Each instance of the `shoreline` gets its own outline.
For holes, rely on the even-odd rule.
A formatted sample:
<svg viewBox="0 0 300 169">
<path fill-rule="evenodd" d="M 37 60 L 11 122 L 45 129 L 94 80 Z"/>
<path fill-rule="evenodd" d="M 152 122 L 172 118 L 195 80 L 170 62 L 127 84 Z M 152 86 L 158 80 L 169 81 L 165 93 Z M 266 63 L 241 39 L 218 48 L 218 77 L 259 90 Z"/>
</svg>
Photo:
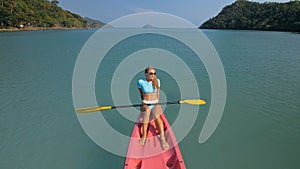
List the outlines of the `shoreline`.
<svg viewBox="0 0 300 169">
<path fill-rule="evenodd" d="M 29 31 L 33 31 L 48 30 L 71 30 L 90 29 L 90 27 L 73 27 L 69 28 L 65 27 L 25 27 L 23 28 L 7 28 L 1 29 L 0 27 L 0 32 L 14 32 Z"/>
<path fill-rule="evenodd" d="M 0 28 L 0 33 L 5 32 L 14 32 L 31 31 L 35 31 L 52 30 L 86 30 L 94 28 L 94 27 L 23 27 L 23 28 L 12 27 L 10 28 L 3 28 L 5 29 Z M 198 29 L 203 30 L 234 30 L 251 31 L 261 31 L 280 32 L 284 32 L 291 33 L 300 34 L 300 32 L 296 32 L 284 30 L 273 30 L 255 29 L 225 29 L 207 28 L 202 28 L 198 27 Z M 96 28 L 102 28 L 100 27 L 95 27 Z"/>
<path fill-rule="evenodd" d="M 275 30 L 259 29 L 234 29 L 230 28 L 232 29 L 228 28 L 202 28 L 198 27 L 198 29 L 203 30 L 228 30 L 232 31 L 230 30 L 235 31 L 254 31 L 269 32 L 280 32 L 293 33 L 300 34 L 300 31 L 296 31 L 282 30 Z"/>
</svg>

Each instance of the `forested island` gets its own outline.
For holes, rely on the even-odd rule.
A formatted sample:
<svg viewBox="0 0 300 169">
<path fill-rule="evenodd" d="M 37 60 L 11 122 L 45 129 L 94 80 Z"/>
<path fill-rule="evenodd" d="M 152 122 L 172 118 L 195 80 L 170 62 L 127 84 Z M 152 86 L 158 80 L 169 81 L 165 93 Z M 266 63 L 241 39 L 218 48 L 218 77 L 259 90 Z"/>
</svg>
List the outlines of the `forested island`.
<svg viewBox="0 0 300 169">
<path fill-rule="evenodd" d="M 252 2 L 245 0 L 237 0 L 232 4 L 224 7 L 218 15 L 208 20 L 199 27 L 201 29 L 229 29 L 252 30 L 284 31 L 296 32 L 300 32 L 300 2 L 297 0 L 284 3 L 272 2 L 259 3 L 257 2 Z M 59 2 L 58 0 L 0 0 L 0 31 L 19 30 L 60 29 L 72 29 L 96 27 L 100 27 L 104 25 L 102 22 L 88 18 L 83 18 L 79 15 L 67 11 L 58 6 Z"/>
<path fill-rule="evenodd" d="M 238 0 L 230 5 L 224 7 L 218 15 L 210 19 L 204 23 L 198 28 L 203 29 L 228 29 L 251 30 L 258 30 L 277 31 L 281 31 L 300 32 L 300 1 L 292 1 L 284 3 L 272 2 L 259 3 L 257 2 L 252 2 L 245 0 Z"/>
<path fill-rule="evenodd" d="M 99 27 L 103 25 L 101 22 L 87 18 L 83 18 L 79 15 L 70 12 L 65 10 L 58 6 L 59 1 L 57 0 L 47 1 L 49 0 L 0 0 L 0 31 L 19 30 L 28 30 L 51 29 L 74 29 L 95 27 Z"/>
</svg>

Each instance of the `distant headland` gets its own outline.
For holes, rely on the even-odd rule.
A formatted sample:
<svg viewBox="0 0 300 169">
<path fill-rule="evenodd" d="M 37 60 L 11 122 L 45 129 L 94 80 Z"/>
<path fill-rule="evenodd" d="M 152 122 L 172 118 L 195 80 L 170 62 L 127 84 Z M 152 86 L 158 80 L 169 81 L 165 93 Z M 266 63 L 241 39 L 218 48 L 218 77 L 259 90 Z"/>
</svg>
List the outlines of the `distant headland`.
<svg viewBox="0 0 300 169">
<path fill-rule="evenodd" d="M 292 1 L 284 3 L 272 2 L 259 3 L 257 2 L 252 2 L 245 0 L 238 0 L 230 5 L 224 7 L 218 15 L 210 19 L 202 24 L 199 28 L 202 29 L 228 29 L 251 30 L 260 30 L 275 31 L 279 31 L 300 32 L 300 1 Z"/>
<path fill-rule="evenodd" d="M 102 22 L 88 18 L 83 18 L 78 15 L 62 9 L 62 8 L 56 5 L 60 2 L 57 0 L 51 0 L 53 1 L 43 0 L 0 0 L 0 31 L 13 31 L 28 30 L 63 29 L 83 29 L 95 27 L 100 27 L 104 25 Z"/>
</svg>

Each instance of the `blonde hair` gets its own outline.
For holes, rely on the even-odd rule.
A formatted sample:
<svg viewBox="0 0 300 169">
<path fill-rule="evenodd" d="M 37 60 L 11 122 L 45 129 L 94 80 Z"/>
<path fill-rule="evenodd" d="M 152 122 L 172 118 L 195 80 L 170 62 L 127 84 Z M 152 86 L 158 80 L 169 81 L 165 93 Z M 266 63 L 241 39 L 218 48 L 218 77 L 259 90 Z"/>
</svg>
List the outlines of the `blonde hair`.
<svg viewBox="0 0 300 169">
<path fill-rule="evenodd" d="M 155 89 L 160 89 L 160 86 L 158 85 L 158 81 L 155 75 L 154 78 L 152 81 L 152 85 L 154 89 L 157 88 Z M 154 67 L 150 66 L 148 66 L 145 70 L 145 74 L 147 74 L 150 68 L 151 69 L 152 69 L 156 71 L 156 69 Z"/>
</svg>

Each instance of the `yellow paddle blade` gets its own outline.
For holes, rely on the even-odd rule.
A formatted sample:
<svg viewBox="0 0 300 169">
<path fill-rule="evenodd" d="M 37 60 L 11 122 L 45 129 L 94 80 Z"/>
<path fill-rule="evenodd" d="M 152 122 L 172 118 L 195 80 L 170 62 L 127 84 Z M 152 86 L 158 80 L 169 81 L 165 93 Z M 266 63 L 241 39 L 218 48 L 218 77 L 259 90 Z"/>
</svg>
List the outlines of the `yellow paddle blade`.
<svg viewBox="0 0 300 169">
<path fill-rule="evenodd" d="M 95 107 L 87 108 L 77 109 L 76 112 L 79 113 L 88 113 L 97 111 L 106 110 L 112 109 L 112 106 L 98 106 L 100 107 Z"/>
<path fill-rule="evenodd" d="M 205 105 L 206 103 L 206 101 L 198 99 L 199 100 L 185 100 L 179 101 L 180 104 L 184 104 L 199 105 Z"/>
</svg>

